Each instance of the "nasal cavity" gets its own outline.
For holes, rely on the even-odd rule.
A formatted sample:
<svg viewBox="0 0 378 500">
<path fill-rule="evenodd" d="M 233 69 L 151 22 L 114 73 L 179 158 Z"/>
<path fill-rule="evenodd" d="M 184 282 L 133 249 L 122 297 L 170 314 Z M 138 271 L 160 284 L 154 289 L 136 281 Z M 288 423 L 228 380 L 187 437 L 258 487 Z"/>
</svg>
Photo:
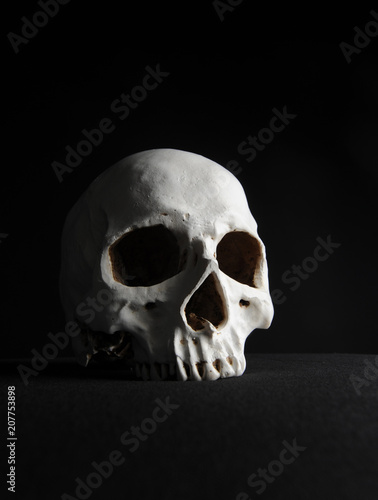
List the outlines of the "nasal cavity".
<svg viewBox="0 0 378 500">
<path fill-rule="evenodd" d="M 216 327 L 218 327 L 224 320 L 226 316 L 224 301 L 219 291 L 220 287 L 216 277 L 212 272 L 191 297 L 185 309 L 186 318 L 189 325 L 193 330 L 198 331 L 204 329 L 206 324 L 206 320 Z"/>
</svg>

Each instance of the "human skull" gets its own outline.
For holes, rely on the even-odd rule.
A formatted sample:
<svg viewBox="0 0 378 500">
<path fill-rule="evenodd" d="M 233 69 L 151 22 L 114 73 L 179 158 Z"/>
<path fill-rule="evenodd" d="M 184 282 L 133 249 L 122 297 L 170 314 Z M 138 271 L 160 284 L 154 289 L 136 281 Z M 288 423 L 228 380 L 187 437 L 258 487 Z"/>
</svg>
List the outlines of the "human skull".
<svg viewBox="0 0 378 500">
<path fill-rule="evenodd" d="M 76 321 L 82 332 L 73 338 L 73 348 L 78 361 L 84 365 L 95 358 L 123 359 L 134 368 L 137 377 L 156 380 L 176 377 L 180 380 L 210 380 L 241 375 L 245 369 L 244 345 L 247 337 L 256 328 L 268 328 L 273 318 L 273 307 L 269 291 L 265 248 L 257 233 L 257 225 L 250 211 L 242 186 L 232 173 L 211 160 L 197 154 L 171 149 L 156 149 L 135 154 L 123 159 L 108 169 L 93 182 L 72 209 L 66 219 L 62 239 L 62 261 L 60 283 L 61 298 L 67 321 Z"/>
</svg>

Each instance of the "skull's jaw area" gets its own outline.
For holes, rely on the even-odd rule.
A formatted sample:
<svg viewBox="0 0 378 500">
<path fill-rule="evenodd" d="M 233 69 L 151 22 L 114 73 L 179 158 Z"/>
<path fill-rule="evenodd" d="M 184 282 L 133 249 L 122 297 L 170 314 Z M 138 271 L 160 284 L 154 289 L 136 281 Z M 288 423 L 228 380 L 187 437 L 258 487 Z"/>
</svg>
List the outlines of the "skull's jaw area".
<svg viewBox="0 0 378 500">
<path fill-rule="evenodd" d="M 190 335 L 182 329 L 175 331 L 174 350 L 171 360 L 166 362 L 147 362 L 147 353 L 141 350 L 140 345 L 135 342 L 135 338 L 128 332 L 117 332 L 113 334 L 92 331 L 86 327 L 82 327 L 80 335 L 72 339 L 73 348 L 77 361 L 83 366 L 108 364 L 118 362 L 131 369 L 136 378 L 147 380 L 176 380 L 185 381 L 189 380 L 202 381 L 239 376 L 244 373 L 246 364 L 242 345 L 237 349 L 228 342 L 221 348 L 218 339 L 213 339 L 213 334 L 217 336 L 222 334 L 214 331 L 210 326 L 201 332 L 201 338 Z"/>
<path fill-rule="evenodd" d="M 243 374 L 246 367 L 246 363 L 243 350 L 244 348 L 244 342 L 236 336 L 234 331 L 229 328 L 223 331 L 216 330 L 212 325 L 207 322 L 207 327 L 199 332 L 192 332 L 190 328 L 183 329 L 177 328 L 174 335 L 174 348 L 176 360 L 177 380 L 211 381 L 221 378 L 237 377 Z"/>
<path fill-rule="evenodd" d="M 100 332 L 94 332 L 84 325 L 80 325 L 80 334 L 72 339 L 72 345 L 76 359 L 83 366 L 87 366 L 92 362 L 99 362 L 123 360 L 129 364 L 133 360 L 132 345 L 132 340 L 131 335 L 127 332 L 119 331 L 112 335 Z"/>
<path fill-rule="evenodd" d="M 214 359 L 214 361 L 210 362 L 206 360 L 200 360 L 189 363 L 177 355 L 177 363 L 176 367 L 178 380 L 185 381 L 189 380 L 200 381 L 212 381 L 221 378 L 226 378 L 239 376 L 244 373 L 246 365 L 244 354 L 241 354 L 239 358 L 228 356 Z"/>
<path fill-rule="evenodd" d="M 148 357 L 146 352 L 142 350 L 139 344 L 135 342 L 135 337 L 128 332 L 120 331 L 113 334 L 109 334 L 91 331 L 88 327 L 81 325 L 81 330 L 79 336 L 72 338 L 72 345 L 76 359 L 80 365 L 85 366 L 97 364 L 103 366 L 111 363 L 120 362 L 125 366 L 131 369 L 136 378 L 140 378 L 144 380 L 177 380 L 176 361 L 165 362 L 147 362 Z"/>
</svg>

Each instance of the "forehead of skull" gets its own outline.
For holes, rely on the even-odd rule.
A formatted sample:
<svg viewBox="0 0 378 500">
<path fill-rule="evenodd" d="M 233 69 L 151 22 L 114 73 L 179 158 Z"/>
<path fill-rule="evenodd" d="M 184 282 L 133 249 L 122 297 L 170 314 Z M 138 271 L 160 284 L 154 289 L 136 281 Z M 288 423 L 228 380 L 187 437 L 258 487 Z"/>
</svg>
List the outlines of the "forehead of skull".
<svg viewBox="0 0 378 500">
<path fill-rule="evenodd" d="M 250 212 L 243 188 L 233 174 L 215 162 L 197 154 L 171 149 L 156 149 L 135 154 L 125 158 L 105 171 L 90 187 L 87 194 L 90 205 L 97 205 L 100 210 L 108 215 L 109 230 L 116 231 L 152 217 L 156 214 L 171 214 L 173 211 L 180 215 L 189 214 L 193 221 L 204 219 L 214 220 L 223 217 L 243 222 L 246 227 L 255 228 L 256 224 Z"/>
</svg>

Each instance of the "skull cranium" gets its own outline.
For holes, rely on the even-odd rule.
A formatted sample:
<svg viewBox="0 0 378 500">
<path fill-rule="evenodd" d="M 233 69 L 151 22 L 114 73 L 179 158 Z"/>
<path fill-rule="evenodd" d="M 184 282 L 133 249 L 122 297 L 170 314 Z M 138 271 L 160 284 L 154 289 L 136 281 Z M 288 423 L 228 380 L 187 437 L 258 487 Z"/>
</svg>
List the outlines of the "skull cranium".
<svg viewBox="0 0 378 500">
<path fill-rule="evenodd" d="M 122 358 L 132 363 L 137 376 L 161 380 L 173 375 L 182 380 L 208 380 L 241 375 L 245 369 L 244 344 L 247 337 L 256 328 L 268 328 L 273 318 L 273 307 L 269 291 L 265 248 L 257 233 L 257 225 L 251 213 L 241 184 L 229 171 L 212 161 L 196 154 L 170 149 L 156 149 L 135 154 L 122 160 L 108 169 L 94 181 L 69 213 L 63 230 L 60 290 L 67 321 L 76 321 L 82 326 L 82 333 L 73 339 L 73 346 L 79 362 L 86 364 L 101 352 L 109 358 Z"/>
</svg>

